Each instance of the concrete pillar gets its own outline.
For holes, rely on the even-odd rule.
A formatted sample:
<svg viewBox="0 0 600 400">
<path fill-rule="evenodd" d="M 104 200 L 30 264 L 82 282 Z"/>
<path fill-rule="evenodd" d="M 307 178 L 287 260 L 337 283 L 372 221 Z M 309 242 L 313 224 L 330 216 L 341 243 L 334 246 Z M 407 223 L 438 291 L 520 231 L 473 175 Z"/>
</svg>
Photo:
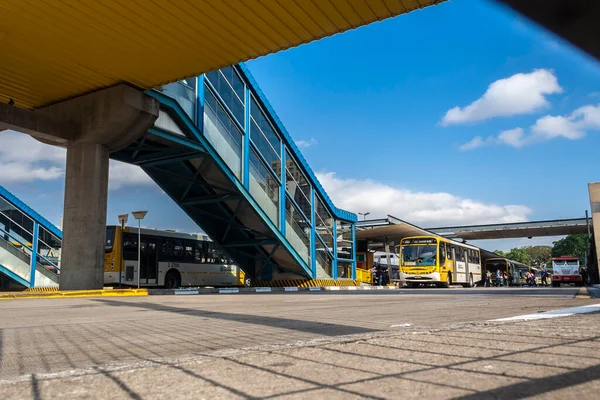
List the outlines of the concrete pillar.
<svg viewBox="0 0 600 400">
<path fill-rule="evenodd" d="M 121 84 L 35 110 L 25 110 L 8 105 L 0 104 L 0 129 L 12 129 L 26 133 L 46 143 L 66 147 L 67 157 L 64 215 L 63 222 L 63 244 L 61 255 L 60 289 L 98 289 L 103 287 L 103 269 L 107 207 L 109 152 L 118 150 L 129 145 L 138 139 L 153 125 L 159 114 L 158 101 L 137 88 Z"/>
<path fill-rule="evenodd" d="M 103 285 L 103 271 L 107 205 L 109 168 L 109 151 L 106 146 L 92 143 L 71 142 L 67 146 L 67 152 L 62 251 L 60 290 L 95 289 L 101 289 Z"/>
<path fill-rule="evenodd" d="M 595 183 L 589 183 L 588 188 L 589 192 L 592 217 L 593 230 L 594 234 L 596 261 L 596 271 L 590 271 L 590 277 L 596 277 L 596 278 L 600 276 L 600 181 Z"/>
</svg>

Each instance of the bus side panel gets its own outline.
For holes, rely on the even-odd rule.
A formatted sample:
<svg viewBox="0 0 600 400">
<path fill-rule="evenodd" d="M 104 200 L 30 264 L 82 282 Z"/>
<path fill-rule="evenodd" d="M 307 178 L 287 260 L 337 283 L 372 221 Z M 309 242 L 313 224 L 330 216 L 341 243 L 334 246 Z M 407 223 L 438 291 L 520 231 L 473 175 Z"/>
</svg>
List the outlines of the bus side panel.
<svg viewBox="0 0 600 400">
<path fill-rule="evenodd" d="M 456 269 L 455 273 L 453 277 L 453 282 L 460 283 L 468 282 L 467 281 L 467 271 L 466 262 L 462 261 L 456 261 Z"/>
<path fill-rule="evenodd" d="M 121 258 L 122 250 L 122 235 L 120 226 L 115 228 L 115 235 L 113 239 L 113 246 L 111 252 L 105 253 L 104 260 L 104 285 L 116 284 L 120 283 L 119 278 L 122 268 L 122 262 Z"/>
<path fill-rule="evenodd" d="M 238 272 L 239 268 L 235 266 L 219 264 L 207 264 L 179 263 L 177 268 L 181 275 L 181 286 L 239 286 Z M 169 269 L 169 263 L 165 262 L 159 262 L 159 285 L 164 285 L 164 278 Z"/>
</svg>

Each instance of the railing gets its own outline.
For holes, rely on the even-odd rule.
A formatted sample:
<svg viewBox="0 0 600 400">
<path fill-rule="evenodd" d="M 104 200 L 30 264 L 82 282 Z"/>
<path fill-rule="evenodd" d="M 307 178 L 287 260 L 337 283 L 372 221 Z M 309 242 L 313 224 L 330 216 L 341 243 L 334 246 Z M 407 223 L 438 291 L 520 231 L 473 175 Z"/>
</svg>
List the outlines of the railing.
<svg viewBox="0 0 600 400">
<path fill-rule="evenodd" d="M 367 283 L 371 284 L 372 282 L 372 274 L 370 270 L 368 270 L 357 268 L 356 271 L 356 280 L 363 283 Z"/>
<path fill-rule="evenodd" d="M 31 264 L 31 257 L 33 253 L 32 246 L 28 243 L 24 242 L 22 239 L 11 233 L 1 228 L 0 229 L 0 235 L 5 236 L 11 239 L 11 241 L 7 241 L 3 236 L 1 240 L 3 247 L 13 255 L 18 257 L 20 260 L 29 265 Z M 35 257 L 35 262 L 36 268 L 45 270 L 58 278 L 58 272 L 60 272 L 60 267 L 56 264 L 44 256 L 36 252 Z M 29 276 L 25 275 L 23 278 L 29 281 Z M 52 271 L 50 268 L 54 268 L 57 272 Z M 14 246 L 16 242 L 20 247 Z"/>
</svg>

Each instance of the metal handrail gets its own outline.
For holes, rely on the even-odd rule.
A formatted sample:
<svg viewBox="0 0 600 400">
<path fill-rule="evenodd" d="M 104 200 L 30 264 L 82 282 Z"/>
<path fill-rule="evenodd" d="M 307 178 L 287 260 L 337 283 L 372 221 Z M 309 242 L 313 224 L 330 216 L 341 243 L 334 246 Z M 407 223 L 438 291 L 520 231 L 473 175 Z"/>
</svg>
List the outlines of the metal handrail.
<svg viewBox="0 0 600 400">
<path fill-rule="evenodd" d="M 6 231 L 2 228 L 0 228 L 0 232 L 1 232 L 7 235 L 16 241 L 21 245 L 27 249 L 32 253 L 34 253 L 33 252 L 32 248 L 9 232 Z M 36 257 L 35 261 L 37 265 L 38 262 L 37 257 L 38 257 L 44 260 L 57 269 L 60 270 L 60 267 L 55 264 L 51 261 L 45 257 L 38 253 L 36 253 Z"/>
</svg>

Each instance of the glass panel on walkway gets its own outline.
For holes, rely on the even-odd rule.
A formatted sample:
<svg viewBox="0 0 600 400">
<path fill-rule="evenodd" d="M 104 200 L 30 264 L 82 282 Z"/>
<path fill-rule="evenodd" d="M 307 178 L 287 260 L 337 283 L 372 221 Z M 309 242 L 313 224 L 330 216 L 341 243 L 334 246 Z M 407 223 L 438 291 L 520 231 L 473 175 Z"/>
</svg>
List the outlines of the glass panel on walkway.
<svg viewBox="0 0 600 400">
<path fill-rule="evenodd" d="M 275 173 L 279 176 L 279 172 L 281 155 L 281 141 L 263 112 L 253 97 L 252 96 L 251 105 L 251 114 L 250 135 L 253 144 L 267 161 Z"/>
<path fill-rule="evenodd" d="M 279 182 L 261 160 L 254 150 L 250 151 L 250 193 L 270 219 L 276 226 L 279 226 L 279 208 L 280 186 Z"/>
<path fill-rule="evenodd" d="M 333 259 L 323 243 L 317 237 L 316 242 L 316 279 L 330 279 L 332 276 L 332 271 Z"/>
<path fill-rule="evenodd" d="M 164 93 L 174 98 L 178 102 L 189 117 L 196 123 L 196 85 L 197 79 L 195 78 L 188 78 L 184 80 L 167 85 L 161 88 Z"/>
<path fill-rule="evenodd" d="M 292 202 L 286 199 L 286 238 L 298 253 L 303 260 L 310 266 L 310 258 L 309 254 L 310 244 L 310 225 L 299 210 L 292 204 Z"/>
<path fill-rule="evenodd" d="M 318 196 L 315 196 L 315 228 L 317 232 L 321 237 L 331 252 L 333 252 L 334 243 L 333 238 L 333 225 L 334 221 L 331 215 L 325 207 L 323 203 Z"/>
<path fill-rule="evenodd" d="M 339 258 L 353 260 L 353 249 L 354 243 L 352 233 L 352 225 L 350 222 L 340 221 L 336 221 L 337 226 L 336 230 L 337 240 L 337 257 Z"/>
<path fill-rule="evenodd" d="M 352 262 L 348 261 L 343 261 L 338 259 L 337 266 L 337 278 L 340 279 L 351 279 L 352 277 Z"/>
<path fill-rule="evenodd" d="M 311 214 L 311 205 L 310 196 L 311 187 L 306 178 L 289 152 L 286 149 L 286 189 L 304 214 L 307 219 L 309 219 Z"/>
<path fill-rule="evenodd" d="M 227 67 L 220 70 L 210 72 L 206 74 L 206 77 L 211 84 L 222 99 L 224 103 L 231 112 L 239 124 L 243 127 L 245 126 L 245 107 L 244 84 L 243 82 L 234 70 L 230 67 Z"/>
<path fill-rule="evenodd" d="M 242 139 L 242 133 L 228 115 L 228 114 L 210 90 L 206 86 L 205 91 L 204 124 L 204 134 L 238 179 L 241 179 Z"/>
</svg>

